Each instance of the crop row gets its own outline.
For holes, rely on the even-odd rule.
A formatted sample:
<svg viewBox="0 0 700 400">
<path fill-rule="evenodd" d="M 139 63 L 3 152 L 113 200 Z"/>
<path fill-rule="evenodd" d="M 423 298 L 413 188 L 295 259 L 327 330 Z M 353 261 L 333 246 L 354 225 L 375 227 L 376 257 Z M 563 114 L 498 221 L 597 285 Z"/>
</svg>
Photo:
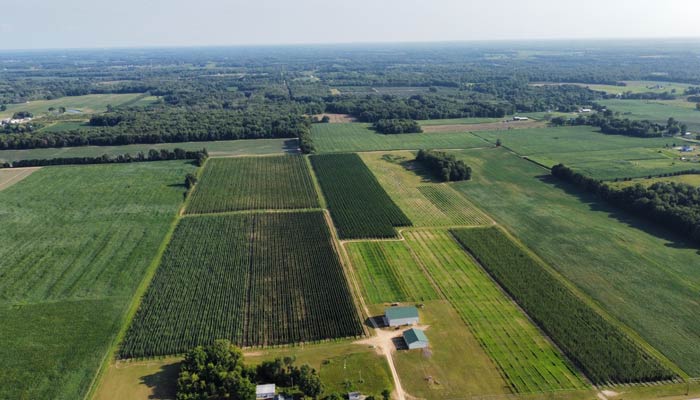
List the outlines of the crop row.
<svg viewBox="0 0 700 400">
<path fill-rule="evenodd" d="M 336 155 L 317 155 L 311 157 L 311 161 L 328 204 L 328 207 L 341 239 L 364 238 L 377 238 L 396 237 L 395 226 L 411 226 L 411 222 L 387 194 L 357 154 L 338 154 Z"/>
<path fill-rule="evenodd" d="M 675 374 L 664 366 L 619 329 L 614 326 L 581 300 L 543 266 L 497 228 L 482 229 L 464 229 L 452 231 L 459 242 L 479 260 L 484 267 L 563 351 L 595 384 L 644 382 L 674 378 Z"/>
<path fill-rule="evenodd" d="M 514 392 L 519 393 L 530 393 L 583 388 L 584 384 L 581 376 L 575 372 L 559 353 L 517 307 L 498 287 L 481 268 L 476 265 L 446 230 L 403 232 L 407 243 L 424 265 L 426 270 L 472 332 L 487 353 L 499 367 Z"/>
<path fill-rule="evenodd" d="M 306 160 L 301 156 L 286 155 L 286 156 L 225 158 L 211 159 L 207 162 L 200 180 L 192 194 L 193 195 L 185 213 L 196 214 L 243 210 L 268 209 L 293 209 L 318 207 L 318 198 Z"/>
<path fill-rule="evenodd" d="M 260 346 L 314 341 L 362 334 L 361 322 L 354 305 L 340 262 L 331 242 L 330 234 L 322 212 L 244 214 L 187 217 L 181 220 L 159 268 L 128 331 L 119 354 L 124 358 L 182 353 L 194 346 L 208 344 L 219 338 L 229 339 L 241 346 Z"/>
</svg>

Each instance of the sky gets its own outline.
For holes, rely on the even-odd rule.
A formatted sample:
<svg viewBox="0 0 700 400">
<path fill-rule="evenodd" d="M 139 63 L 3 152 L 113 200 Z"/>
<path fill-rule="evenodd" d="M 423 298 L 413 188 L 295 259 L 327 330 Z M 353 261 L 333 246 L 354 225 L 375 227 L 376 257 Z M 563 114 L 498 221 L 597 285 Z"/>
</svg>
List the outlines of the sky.
<svg viewBox="0 0 700 400">
<path fill-rule="evenodd" d="M 392 42 L 413 42 L 536 39 L 642 38 L 700 37 L 700 0 L 387 0 L 108 0 L 0 0 L 0 49 L 21 49 L 236 45 Z"/>
</svg>

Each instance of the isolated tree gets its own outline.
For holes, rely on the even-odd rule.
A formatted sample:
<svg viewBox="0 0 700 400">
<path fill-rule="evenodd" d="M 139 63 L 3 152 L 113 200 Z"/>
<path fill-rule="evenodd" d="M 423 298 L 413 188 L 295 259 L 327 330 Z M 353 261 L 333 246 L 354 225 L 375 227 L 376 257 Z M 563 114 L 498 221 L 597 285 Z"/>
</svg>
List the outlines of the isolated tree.
<svg viewBox="0 0 700 400">
<path fill-rule="evenodd" d="M 64 106 L 60 106 L 58 109 L 59 114 L 62 114 L 66 112 L 66 108 Z"/>
<path fill-rule="evenodd" d="M 500 138 L 496 140 L 496 147 L 500 147 L 502 144 L 502 142 Z"/>
<path fill-rule="evenodd" d="M 188 190 L 192 188 L 196 185 L 197 181 L 197 179 L 195 175 L 191 173 L 188 173 L 185 178 L 185 186 Z"/>
<path fill-rule="evenodd" d="M 324 115 L 321 119 L 320 123 L 329 123 L 330 121 L 330 117 L 328 115 Z"/>
<path fill-rule="evenodd" d="M 383 400 L 389 400 L 391 395 L 391 393 L 389 389 L 384 389 L 381 393 Z"/>
</svg>

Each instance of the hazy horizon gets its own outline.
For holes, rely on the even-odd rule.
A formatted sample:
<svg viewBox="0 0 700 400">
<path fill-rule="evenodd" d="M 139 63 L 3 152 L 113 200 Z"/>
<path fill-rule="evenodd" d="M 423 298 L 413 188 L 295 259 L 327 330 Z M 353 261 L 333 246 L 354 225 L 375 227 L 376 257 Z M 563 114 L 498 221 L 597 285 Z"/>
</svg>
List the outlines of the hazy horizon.
<svg viewBox="0 0 700 400">
<path fill-rule="evenodd" d="M 286 2 L 279 0 L 241 1 L 203 0 L 195 3 L 183 0 L 141 2 L 125 0 L 118 3 L 98 4 L 84 0 L 68 0 L 46 4 L 46 0 L 11 0 L 1 9 L 5 17 L 0 24 L 0 50 L 160 47 L 260 46 L 346 44 L 505 41 L 672 39 L 694 39 L 700 37 L 700 29 L 695 20 L 700 13 L 700 3 L 692 0 L 644 1 L 618 0 L 590 0 L 586 2 L 540 0 L 524 2 L 512 0 L 494 0 L 479 3 L 442 0 L 427 1 L 395 0 L 378 1 L 358 0 L 351 4 L 331 1 L 309 0 L 302 2 Z"/>
</svg>

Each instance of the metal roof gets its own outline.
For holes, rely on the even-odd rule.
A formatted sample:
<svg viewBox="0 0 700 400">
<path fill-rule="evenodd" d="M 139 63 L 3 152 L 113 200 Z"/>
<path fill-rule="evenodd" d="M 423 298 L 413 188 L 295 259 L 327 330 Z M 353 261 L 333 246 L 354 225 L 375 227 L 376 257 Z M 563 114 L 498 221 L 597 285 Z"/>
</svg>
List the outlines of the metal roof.
<svg viewBox="0 0 700 400">
<path fill-rule="evenodd" d="M 391 307 L 385 309 L 385 314 L 386 318 L 391 319 L 418 318 L 418 311 L 416 307 L 410 306 L 404 307 Z"/>
<path fill-rule="evenodd" d="M 413 328 L 404 332 L 403 335 L 404 339 L 408 344 L 418 342 L 423 342 L 428 343 L 428 339 L 424 332 L 418 329 Z"/>
<path fill-rule="evenodd" d="M 275 384 L 262 384 L 256 386 L 256 395 L 265 394 L 275 393 Z"/>
</svg>

